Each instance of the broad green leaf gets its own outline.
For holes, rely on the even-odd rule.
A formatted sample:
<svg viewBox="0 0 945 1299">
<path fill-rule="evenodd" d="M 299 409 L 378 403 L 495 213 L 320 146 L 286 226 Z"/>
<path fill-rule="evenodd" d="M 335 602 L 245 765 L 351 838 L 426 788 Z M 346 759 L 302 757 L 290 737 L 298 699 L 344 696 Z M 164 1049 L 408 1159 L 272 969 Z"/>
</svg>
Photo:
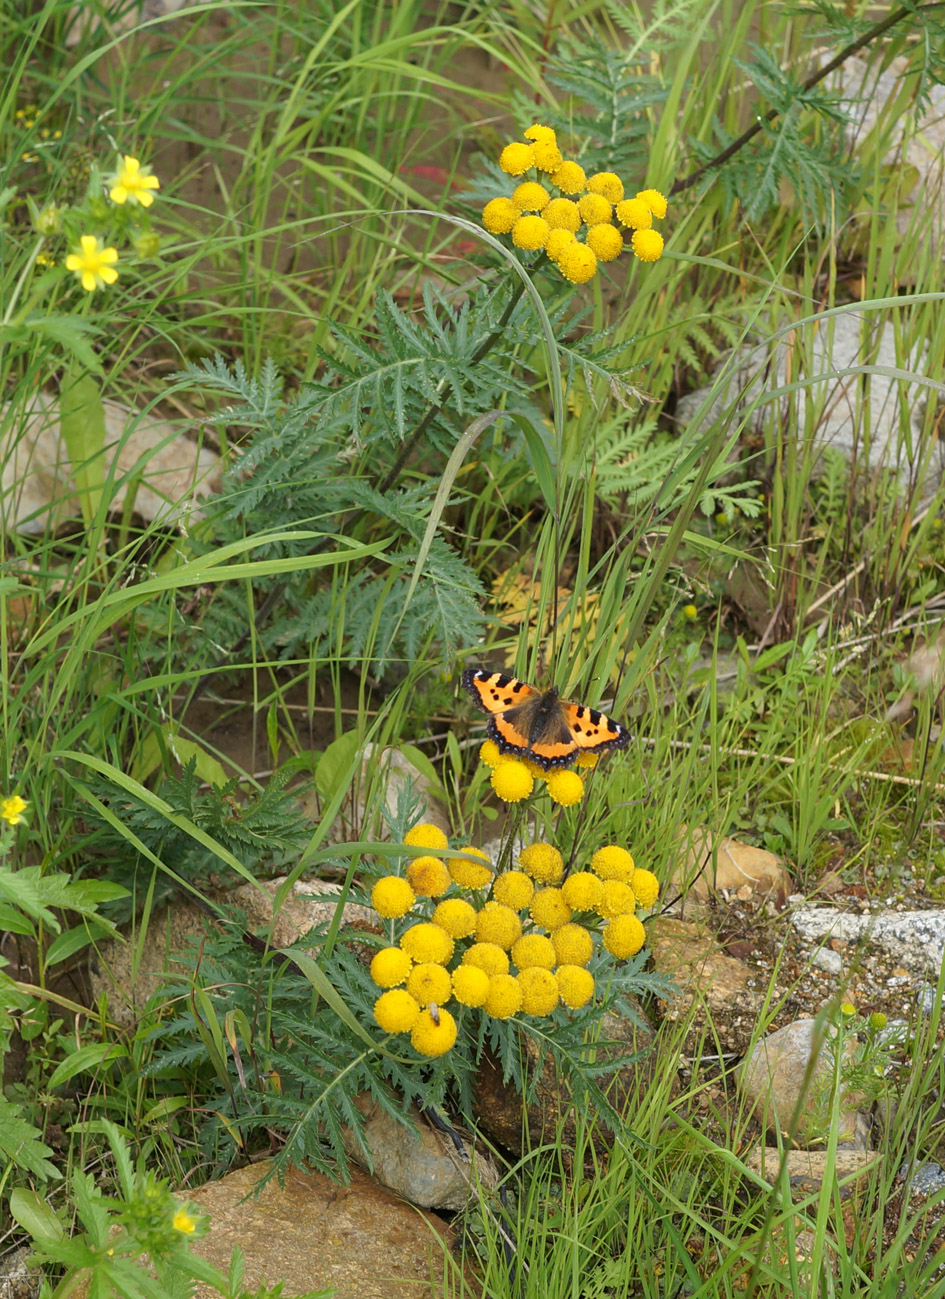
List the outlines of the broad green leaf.
<svg viewBox="0 0 945 1299">
<path fill-rule="evenodd" d="M 103 1064 L 116 1060 L 129 1058 L 127 1049 L 116 1043 L 94 1042 L 80 1048 L 71 1054 L 57 1066 L 46 1082 L 47 1089 L 51 1091 L 82 1072 L 93 1071 Z"/>
<path fill-rule="evenodd" d="M 101 501 L 104 478 L 104 452 L 106 433 L 104 407 L 99 386 L 87 372 L 78 377 L 71 371 L 61 390 L 61 433 L 71 465 L 73 479 L 76 485 L 84 523 L 90 526 L 98 511 Z"/>
</svg>

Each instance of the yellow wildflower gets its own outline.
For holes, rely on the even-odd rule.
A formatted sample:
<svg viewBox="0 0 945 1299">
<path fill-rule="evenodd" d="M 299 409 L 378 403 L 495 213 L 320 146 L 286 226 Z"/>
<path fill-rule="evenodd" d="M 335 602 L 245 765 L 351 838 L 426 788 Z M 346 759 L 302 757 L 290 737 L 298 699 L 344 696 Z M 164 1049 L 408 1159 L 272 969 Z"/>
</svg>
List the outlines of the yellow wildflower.
<svg viewBox="0 0 945 1299">
<path fill-rule="evenodd" d="M 152 191 L 159 188 L 159 181 L 155 175 L 142 171 L 139 160 L 124 154 L 119 170 L 107 183 L 111 185 L 109 196 L 115 204 L 135 203 L 145 208 L 149 207 L 154 201 L 155 196 Z"/>
</svg>

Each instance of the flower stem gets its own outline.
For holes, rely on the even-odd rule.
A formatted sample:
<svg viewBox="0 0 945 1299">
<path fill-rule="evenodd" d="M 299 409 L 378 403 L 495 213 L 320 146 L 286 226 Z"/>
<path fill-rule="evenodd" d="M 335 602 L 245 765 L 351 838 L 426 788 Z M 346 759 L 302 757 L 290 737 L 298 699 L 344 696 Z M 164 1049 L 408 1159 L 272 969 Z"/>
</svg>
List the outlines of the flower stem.
<svg viewBox="0 0 945 1299">
<path fill-rule="evenodd" d="M 904 6 L 894 11 L 840 51 L 836 56 L 811 76 L 802 84 L 801 91 L 806 92 L 823 80 L 850 58 L 905 18 L 932 9 L 940 8 L 945 0 L 936 0 L 918 9 Z M 778 116 L 780 110 L 771 107 L 763 116 L 759 115 L 754 123 L 715 157 L 687 176 L 675 182 L 669 191 L 671 196 L 682 192 L 698 183 L 706 173 L 724 164 L 756 136 L 764 127 Z"/>
</svg>

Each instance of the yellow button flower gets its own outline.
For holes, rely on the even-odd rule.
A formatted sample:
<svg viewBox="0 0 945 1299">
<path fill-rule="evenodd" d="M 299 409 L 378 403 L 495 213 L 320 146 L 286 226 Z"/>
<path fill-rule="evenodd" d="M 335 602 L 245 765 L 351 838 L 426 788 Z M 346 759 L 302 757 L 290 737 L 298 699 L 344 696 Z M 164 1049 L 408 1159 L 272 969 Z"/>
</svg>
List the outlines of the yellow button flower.
<svg viewBox="0 0 945 1299">
<path fill-rule="evenodd" d="M 534 150 L 531 144 L 527 145 L 519 142 L 513 142 L 506 146 L 500 154 L 499 165 L 506 173 L 515 176 L 522 175 L 534 165 Z"/>
<path fill-rule="evenodd" d="M 586 966 L 593 953 L 593 938 L 590 932 L 582 926 L 574 923 L 567 923 L 555 929 L 551 934 L 551 940 L 554 950 L 557 964 L 564 965 Z"/>
<path fill-rule="evenodd" d="M 518 914 L 509 907 L 495 901 L 489 901 L 484 907 L 477 917 L 476 936 L 478 943 L 492 943 L 506 951 L 510 950 L 521 935 L 522 927 Z"/>
<path fill-rule="evenodd" d="M 498 797 L 504 802 L 511 803 L 522 801 L 532 793 L 534 786 L 534 779 L 523 762 L 516 760 L 502 764 L 494 769 L 490 781 L 493 789 Z"/>
<path fill-rule="evenodd" d="M 567 1005 L 573 1009 L 583 1007 L 594 995 L 594 980 L 589 971 L 581 967 L 569 965 L 562 965 L 554 972 L 561 999 Z"/>
<path fill-rule="evenodd" d="M 561 887 L 563 896 L 568 905 L 575 911 L 583 911 L 596 910 L 603 896 L 603 883 L 598 876 L 587 871 L 582 871 L 571 874 Z"/>
<path fill-rule="evenodd" d="M 457 1001 L 464 1005 L 472 1007 L 482 1007 L 489 992 L 490 976 L 486 971 L 473 964 L 462 964 L 452 972 L 453 994 Z"/>
<path fill-rule="evenodd" d="M 632 855 L 625 849 L 617 845 L 606 845 L 595 852 L 591 859 L 591 867 L 601 879 L 616 879 L 625 882 L 629 881 L 635 868 Z"/>
<path fill-rule="evenodd" d="M 590 225 L 585 236 L 587 245 L 592 250 L 599 261 L 604 262 L 615 260 L 622 253 L 624 246 L 624 241 L 621 233 L 614 225 L 607 223 Z M 597 755 L 585 755 L 589 757 L 597 757 Z"/>
<path fill-rule="evenodd" d="M 431 918 L 433 923 L 444 929 L 453 939 L 466 937 L 474 932 L 477 913 L 471 904 L 463 899 L 453 898 L 438 903 Z"/>
<path fill-rule="evenodd" d="M 371 895 L 372 904 L 378 915 L 388 919 L 401 917 L 411 910 L 416 901 L 416 896 L 406 880 L 398 876 L 386 876 L 379 880 L 373 887 Z"/>
<path fill-rule="evenodd" d="M 555 141 L 550 139 L 543 139 L 534 141 L 533 150 L 534 164 L 538 170 L 550 175 L 554 173 L 562 164 L 563 156 Z"/>
<path fill-rule="evenodd" d="M 590 176 L 587 180 L 587 188 L 590 193 L 602 195 L 609 203 L 615 204 L 624 199 L 624 186 L 619 176 L 612 172 L 604 171 Z"/>
<path fill-rule="evenodd" d="M 647 909 L 651 908 L 655 903 L 659 894 L 659 882 L 655 874 L 645 869 L 635 868 L 629 882 L 640 906 Z"/>
<path fill-rule="evenodd" d="M 420 1005 L 405 989 L 395 988 L 384 993 L 375 1002 L 374 1017 L 379 1026 L 387 1033 L 399 1033 L 411 1031 L 420 1014 Z"/>
<path fill-rule="evenodd" d="M 97 237 L 90 235 L 81 235 L 79 251 L 68 254 L 65 260 L 66 269 L 78 275 L 83 288 L 89 293 L 100 287 L 113 284 L 118 279 L 118 272 L 113 268 L 118 259 L 117 249 L 110 247 L 102 247 Z"/>
<path fill-rule="evenodd" d="M 574 161 L 563 161 L 560 165 L 551 175 L 551 182 L 565 194 L 582 194 L 586 187 L 586 175 L 583 168 Z"/>
<path fill-rule="evenodd" d="M 551 932 L 572 920 L 572 910 L 567 904 L 560 889 L 548 887 L 538 890 L 533 897 L 529 912 L 535 924 Z"/>
<path fill-rule="evenodd" d="M 556 963 L 555 949 L 550 939 L 541 934 L 525 934 L 511 948 L 511 959 L 520 971 L 532 967 L 540 967 L 550 970 Z"/>
<path fill-rule="evenodd" d="M 659 219 L 663 219 L 667 211 L 667 200 L 661 192 L 655 189 L 647 189 L 637 193 L 635 197 L 647 205 L 653 216 Z"/>
<path fill-rule="evenodd" d="M 438 1057 L 450 1050 L 455 1043 L 457 1036 L 457 1024 L 450 1012 L 440 1007 L 435 1015 L 428 1009 L 421 1012 L 411 1031 L 411 1044 L 418 1053 L 430 1057 Z"/>
<path fill-rule="evenodd" d="M 406 871 L 406 880 L 417 896 L 434 898 L 442 896 L 450 888 L 451 878 L 446 863 L 437 857 L 423 856 L 413 859 L 408 865 Z"/>
<path fill-rule="evenodd" d="M 505 974 L 497 974 L 491 978 L 488 993 L 483 1006 L 487 1013 L 494 1018 L 505 1019 L 515 1015 L 521 1007 L 523 994 L 521 986 L 515 977 Z"/>
<path fill-rule="evenodd" d="M 498 747 L 493 740 L 486 740 L 480 747 L 478 756 L 481 762 L 491 768 L 498 766 L 505 759 L 505 755 L 502 755 Z"/>
<path fill-rule="evenodd" d="M 541 841 L 524 846 L 520 852 L 518 861 L 523 871 L 542 884 L 555 884 L 560 880 L 563 873 L 563 859 L 560 851 L 550 844 Z"/>
<path fill-rule="evenodd" d="M 553 128 L 541 124 L 535 123 L 523 132 L 526 139 L 535 142 L 556 143 L 556 133 Z"/>
<path fill-rule="evenodd" d="M 477 942 L 469 947 L 462 956 L 462 965 L 469 965 L 482 970 L 491 977 L 497 974 L 507 974 L 511 965 L 507 953 L 495 943 L 487 942 Z"/>
<path fill-rule="evenodd" d="M 572 200 L 560 197 L 552 199 L 543 211 L 543 218 L 553 230 L 561 229 L 575 233 L 580 229 L 582 221 L 578 207 Z"/>
<path fill-rule="evenodd" d="M 584 793 L 584 785 L 577 773 L 571 770 L 554 770 L 546 776 L 548 793 L 552 800 L 565 808 L 579 803 Z"/>
<path fill-rule="evenodd" d="M 461 848 L 464 853 L 471 854 L 482 859 L 481 864 L 464 858 L 451 858 L 448 862 L 448 867 L 452 880 L 461 888 L 478 890 L 486 888 L 494 877 L 490 859 L 482 850 L 469 846 Z"/>
<path fill-rule="evenodd" d="M 408 830 L 404 836 L 403 843 L 409 846 L 423 848 L 445 850 L 448 846 L 448 839 L 445 833 L 438 827 L 429 823 L 419 823 Z"/>
<path fill-rule="evenodd" d="M 18 825 L 22 820 L 22 814 L 29 804 L 18 795 L 14 795 L 0 801 L 0 818 L 11 825 Z"/>
<path fill-rule="evenodd" d="M 588 225 L 592 225 L 610 221 L 612 214 L 612 205 L 600 194 L 589 193 L 582 196 L 578 201 L 578 208 L 584 222 Z"/>
<path fill-rule="evenodd" d="M 556 976 L 548 969 L 540 967 L 530 967 L 520 971 L 516 977 L 522 993 L 521 1009 L 524 1013 L 534 1016 L 542 1016 L 550 1014 L 557 1007 L 560 995 Z"/>
<path fill-rule="evenodd" d="M 139 160 L 125 154 L 118 172 L 106 182 L 111 186 L 109 196 L 114 203 L 122 205 L 128 202 L 138 204 L 145 208 L 149 207 L 154 201 L 155 196 L 153 191 L 159 188 L 159 182 L 156 176 L 142 171 Z"/>
<path fill-rule="evenodd" d="M 409 974 L 413 963 L 410 957 L 399 947 L 388 947 L 377 952 L 371 962 L 370 971 L 372 980 L 380 987 L 391 988 L 403 983 Z"/>
<path fill-rule="evenodd" d="M 557 263 L 559 269 L 564 278 L 575 284 L 583 284 L 592 279 L 597 270 L 597 259 L 592 249 L 585 244 L 576 242 L 566 247 L 559 257 Z"/>
<path fill-rule="evenodd" d="M 624 914 L 613 918 L 604 929 L 602 937 L 604 948 L 620 960 L 634 955 L 641 950 L 645 942 L 645 932 L 644 927 L 637 917 L 631 914 Z"/>
<path fill-rule="evenodd" d="M 439 1004 L 447 1003 L 452 995 L 452 982 L 449 972 L 441 965 L 430 962 L 415 965 L 408 976 L 406 988 L 408 992 L 420 1005 Z"/>
<path fill-rule="evenodd" d="M 616 205 L 616 215 L 619 222 L 626 227 L 637 230 L 650 228 L 652 224 L 652 212 L 645 202 L 637 198 L 622 201 Z"/>
<path fill-rule="evenodd" d="M 634 231 L 631 241 L 631 245 L 634 255 L 640 260 L 646 262 L 654 262 L 661 257 L 664 249 L 664 242 L 662 236 L 655 230 L 638 230 Z"/>
<path fill-rule="evenodd" d="M 603 881 L 603 895 L 596 908 L 599 914 L 604 918 L 610 918 L 621 915 L 634 913 L 636 906 L 636 898 L 629 885 L 619 880 L 612 879 Z"/>
<path fill-rule="evenodd" d="M 601 756 L 596 753 L 581 752 L 577 756 L 575 762 L 576 767 L 580 769 L 594 769 L 597 765 Z"/>
<path fill-rule="evenodd" d="M 533 212 L 540 213 L 549 202 L 551 197 L 547 189 L 538 182 L 525 182 L 516 187 L 512 195 L 512 202 L 523 212 Z"/>
<path fill-rule="evenodd" d="M 550 228 L 541 216 L 533 215 L 521 216 L 512 229 L 512 241 L 518 247 L 524 250 L 532 251 L 543 248 L 550 233 Z"/>
<path fill-rule="evenodd" d="M 523 872 L 512 870 L 503 873 L 496 877 L 493 887 L 492 896 L 494 900 L 517 911 L 521 910 L 529 904 L 535 888 L 533 881 Z"/>
<path fill-rule="evenodd" d="M 558 228 L 551 230 L 545 246 L 545 252 L 549 260 L 557 264 L 565 250 L 571 243 L 575 242 L 575 235 L 569 230 Z"/>
<path fill-rule="evenodd" d="M 521 215 L 521 209 L 508 197 L 498 197 L 491 200 L 484 206 L 482 214 L 482 223 L 486 230 L 494 234 L 509 233 Z"/>
<path fill-rule="evenodd" d="M 454 941 L 444 929 L 437 925 L 427 922 L 422 922 L 408 928 L 400 939 L 400 946 L 415 962 L 422 963 L 430 962 L 444 965 L 453 957 Z"/>
</svg>

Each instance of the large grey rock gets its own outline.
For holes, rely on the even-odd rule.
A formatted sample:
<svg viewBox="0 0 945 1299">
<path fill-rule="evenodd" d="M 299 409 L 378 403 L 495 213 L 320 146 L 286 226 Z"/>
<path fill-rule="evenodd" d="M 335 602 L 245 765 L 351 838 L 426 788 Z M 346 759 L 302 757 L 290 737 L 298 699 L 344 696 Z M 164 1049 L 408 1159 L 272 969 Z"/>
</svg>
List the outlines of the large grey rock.
<svg viewBox="0 0 945 1299">
<path fill-rule="evenodd" d="M 691 423 L 706 397 L 712 398 L 700 428 L 722 420 L 731 404 L 733 430 L 744 420 L 744 432 L 755 435 L 773 424 L 811 437 L 816 456 L 830 449 L 872 471 L 882 466 L 896 472 L 903 481 L 919 481 L 921 495 L 928 495 L 938 485 L 944 464 L 941 444 L 922 434 L 923 415 L 929 388 L 909 381 L 909 371 L 920 371 L 924 357 L 917 347 L 906 357 L 896 348 L 897 331 L 889 321 L 879 326 L 875 315 L 848 313 L 807 324 L 799 346 L 798 331 L 782 332 L 771 341 L 742 347 L 728 364 L 727 379 L 680 398 L 676 414 L 681 427 Z M 787 384 L 789 369 L 792 382 L 803 376 L 817 381 L 790 394 L 768 399 L 767 394 Z M 864 365 L 894 370 L 898 377 L 882 373 L 862 374 Z"/>
<path fill-rule="evenodd" d="M 134 490 L 134 510 L 145 519 L 172 523 L 200 517 L 199 503 L 219 487 L 220 463 L 215 453 L 188 440 L 174 425 L 107 399 L 104 404 L 105 440 L 102 474 L 115 485 L 108 489 L 111 509 L 123 510 L 130 490 Z M 27 407 L 10 402 L 0 406 L 0 502 L 0 528 L 36 535 L 68 518 L 80 516 L 81 509 L 61 433 L 58 401 L 45 393 L 35 393 Z"/>
<path fill-rule="evenodd" d="M 845 97 L 841 109 L 847 121 L 845 132 L 848 145 L 857 152 L 874 130 L 885 134 L 881 163 L 895 173 L 901 183 L 894 191 L 897 233 L 906 237 L 899 242 L 895 272 L 900 283 L 916 282 L 909 269 L 923 259 L 945 255 L 945 86 L 927 80 L 924 89 L 928 101 L 915 118 L 911 111 L 918 80 L 905 58 L 897 58 L 881 72 L 861 58 L 848 58 L 831 76 L 829 84 Z"/>
<path fill-rule="evenodd" d="M 184 896 L 151 915 L 143 941 L 133 926 L 123 939 L 106 939 L 98 944 L 89 969 L 93 1004 L 104 994 L 107 998 L 109 1019 L 120 1027 L 134 1027 L 149 998 L 157 992 L 170 974 L 177 980 L 193 972 L 190 957 L 185 955 L 194 937 L 203 933 L 212 922 L 206 912 Z M 256 887 L 246 884 L 216 899 L 239 906 L 246 914 L 248 930 L 258 933 L 270 931 L 272 947 L 287 947 L 316 925 L 331 920 L 337 905 L 339 885 L 319 880 L 296 881 L 273 920 L 274 898 L 285 883 L 285 878 L 275 878 Z M 343 917 L 347 925 L 371 929 L 378 927 L 377 914 L 368 907 L 346 902 Z"/>
<path fill-rule="evenodd" d="M 776 1031 L 759 1041 L 752 1052 L 739 1066 L 736 1076 L 738 1086 L 752 1112 L 765 1129 L 792 1135 L 796 1143 L 822 1142 L 828 1133 L 832 1108 L 831 1099 L 835 1068 L 824 1034 L 824 1025 L 813 1018 L 804 1018 Z M 858 1113 L 855 1096 L 845 1093 L 840 1096 L 838 1141 L 856 1148 L 865 1149 L 868 1126 Z M 844 1056 L 851 1057 L 856 1045 L 855 1034 L 846 1034 L 843 1040 Z M 809 1074 L 810 1061 L 817 1055 Z"/>
<path fill-rule="evenodd" d="M 458 1132 L 459 1148 L 450 1135 L 437 1129 L 413 1108 L 411 1115 L 416 1126 L 408 1127 L 392 1118 L 364 1093 L 355 1102 L 366 1118 L 364 1136 L 371 1158 L 374 1179 L 411 1202 L 425 1208 L 456 1211 L 466 1208 L 470 1198 L 475 1198 L 477 1185 L 492 1189 L 498 1184 L 499 1176 L 495 1165 Z M 360 1147 L 350 1134 L 345 1144 L 353 1158 L 360 1159 Z"/>
<path fill-rule="evenodd" d="M 922 973 L 927 972 L 937 976 L 945 953 L 945 914 L 940 910 L 888 912 L 872 915 L 856 915 L 830 908 L 800 907 L 792 913 L 792 922 L 803 939 L 812 942 L 832 938 L 851 944 L 862 943 L 885 950 L 907 969 Z"/>
</svg>

